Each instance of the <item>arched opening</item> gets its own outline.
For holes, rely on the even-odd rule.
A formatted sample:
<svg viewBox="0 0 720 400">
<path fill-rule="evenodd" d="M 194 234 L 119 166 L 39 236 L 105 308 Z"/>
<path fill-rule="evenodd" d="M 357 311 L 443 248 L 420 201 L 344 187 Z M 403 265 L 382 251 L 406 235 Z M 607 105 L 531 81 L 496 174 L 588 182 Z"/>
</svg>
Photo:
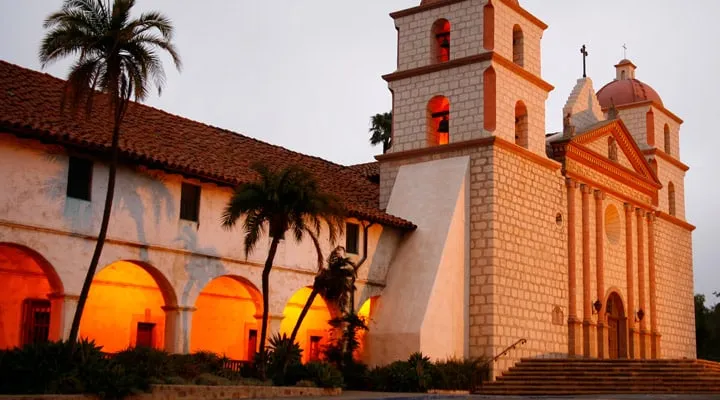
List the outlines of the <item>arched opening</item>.
<svg viewBox="0 0 720 400">
<path fill-rule="evenodd" d="M 675 188 L 673 183 L 669 181 L 668 188 L 668 213 L 673 216 L 677 215 L 676 214 Z"/>
<path fill-rule="evenodd" d="M 329 322 L 332 317 L 329 309 L 324 299 L 320 296 L 316 296 L 298 332 L 296 339 L 303 351 L 302 357 L 302 361 L 306 362 L 318 360 L 322 358 L 322 349 L 328 344 L 332 328 Z M 290 299 L 286 305 L 283 313 L 284 317 L 281 323 L 280 332 L 290 336 L 294 328 L 300 314 L 312 291 L 308 286 L 297 291 Z"/>
<path fill-rule="evenodd" d="M 439 19 L 433 24 L 431 34 L 431 63 L 442 63 L 450 60 L 451 36 L 451 26 L 449 21 L 445 19 Z"/>
<path fill-rule="evenodd" d="M 626 76 L 626 72 L 627 71 L 623 70 L 621 72 L 621 80 L 625 80 Z"/>
<path fill-rule="evenodd" d="M 450 104 L 448 98 L 443 96 L 435 96 L 429 101 L 427 109 L 427 128 L 428 146 L 434 146 L 449 144 L 450 122 Z"/>
<path fill-rule="evenodd" d="M 239 277 L 223 276 L 214 279 L 205 286 L 195 302 L 195 306 L 190 343 L 191 352 L 207 351 L 222 355 L 235 360 L 252 360 L 258 348 L 259 340 L 259 330 L 262 312 L 262 297 L 259 290 L 249 282 Z"/>
<path fill-rule="evenodd" d="M 520 66 L 524 66 L 524 35 L 522 29 L 518 24 L 513 27 L 513 62 Z"/>
<path fill-rule="evenodd" d="M 612 291 L 608 296 L 605 303 L 605 314 L 607 319 L 608 333 L 608 350 L 610 359 L 627 358 L 627 320 L 622 299 L 616 291 Z"/>
<path fill-rule="evenodd" d="M 175 307 L 177 303 L 172 287 L 164 276 L 155 268 L 145 263 L 128 261 L 117 261 L 107 266 L 97 273 L 92 282 L 80 327 L 80 336 L 94 340 L 99 345 L 103 346 L 103 350 L 110 353 L 117 352 L 130 347 L 148 347 L 165 349 L 165 313 L 162 307 Z"/>
<path fill-rule="evenodd" d="M 670 129 L 667 123 L 664 126 L 664 150 L 666 154 L 671 155 L 671 146 Z"/>
<path fill-rule="evenodd" d="M 496 105 L 497 95 L 496 74 L 493 67 L 489 66 L 483 73 L 483 88 L 484 94 L 483 107 L 484 129 L 491 132 L 495 130 L 496 126 Z"/>
<path fill-rule="evenodd" d="M 618 160 L 618 152 L 617 143 L 614 137 L 610 136 L 608 139 L 608 158 L 612 161 L 617 162 Z"/>
<path fill-rule="evenodd" d="M 51 314 L 58 314 L 63 311 L 51 306 L 50 295 L 54 293 L 63 294 L 63 286 L 54 268 L 38 253 L 24 246 L 8 243 L 0 243 L 0 290 L 2 294 L 0 298 L 0 349 L 18 347 L 26 344 L 42 342 L 59 338 L 60 332 L 60 326 L 52 326 L 51 321 Z"/>
<path fill-rule="evenodd" d="M 517 101 L 515 108 L 515 143 L 521 147 L 528 148 L 528 114 L 527 109 L 525 105 L 522 101 Z"/>
<path fill-rule="evenodd" d="M 372 297 L 366 300 L 357 312 L 358 316 L 364 320 L 366 325 L 369 326 L 377 304 L 378 296 Z M 356 358 L 362 359 L 364 355 L 368 345 L 367 341 L 368 337 L 368 331 L 360 330 L 357 335 L 359 346 L 356 352 Z"/>
</svg>

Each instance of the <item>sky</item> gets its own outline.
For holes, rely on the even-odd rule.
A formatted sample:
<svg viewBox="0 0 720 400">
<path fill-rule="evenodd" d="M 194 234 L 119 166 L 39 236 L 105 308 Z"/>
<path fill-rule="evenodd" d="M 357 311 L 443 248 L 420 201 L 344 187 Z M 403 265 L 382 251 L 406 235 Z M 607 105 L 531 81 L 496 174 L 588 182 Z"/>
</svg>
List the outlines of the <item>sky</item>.
<svg viewBox="0 0 720 400">
<path fill-rule="evenodd" d="M 137 0 L 137 11 L 160 10 L 172 19 L 176 28 L 175 41 L 184 63 L 181 73 L 166 62 L 168 80 L 161 97 L 153 96 L 146 103 L 169 112 L 343 164 L 370 162 L 382 149 L 368 145 L 369 116 L 391 109 L 390 93 L 380 76 L 396 70 L 396 31 L 388 13 L 418 5 L 420 0 Z M 687 220 L 697 226 L 693 236 L 696 293 L 710 294 L 720 290 L 720 275 L 716 267 L 720 249 L 720 188 L 716 174 L 720 169 L 720 133 L 717 128 L 720 60 L 717 44 L 720 33 L 720 3 L 716 0 L 696 0 L 685 2 L 670 0 L 520 0 L 522 6 L 549 25 L 543 39 L 543 79 L 556 86 L 547 103 L 547 132 L 562 130 L 562 108 L 582 70 L 581 45 L 588 45 L 588 75 L 594 80 L 596 91 L 614 78 L 614 66 L 624 55 L 623 44 L 627 45 L 627 55 L 638 67 L 636 77 L 656 89 L 668 109 L 685 120 L 681 130 L 681 160 L 691 167 L 686 177 L 686 198 Z M 33 69 L 40 70 L 37 52 L 43 33 L 42 20 L 62 5 L 62 0 L 0 0 L 0 59 Z M 46 68 L 46 73 L 65 78 L 70 63 L 64 61 Z"/>
</svg>

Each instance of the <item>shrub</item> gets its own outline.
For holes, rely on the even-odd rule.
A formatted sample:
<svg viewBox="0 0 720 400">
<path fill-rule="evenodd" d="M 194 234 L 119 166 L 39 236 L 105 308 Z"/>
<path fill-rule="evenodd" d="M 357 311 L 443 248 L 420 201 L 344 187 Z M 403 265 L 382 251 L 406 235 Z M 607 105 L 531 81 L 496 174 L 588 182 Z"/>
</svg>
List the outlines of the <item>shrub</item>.
<svg viewBox="0 0 720 400">
<path fill-rule="evenodd" d="M 215 354 L 207 352 L 198 352 L 191 354 L 179 354 L 171 355 L 173 372 L 174 374 L 179 376 L 186 380 L 191 381 L 202 374 L 225 375 L 228 371 L 224 369 L 225 359 Z"/>
<path fill-rule="evenodd" d="M 363 390 L 369 388 L 369 370 L 367 365 L 363 363 L 352 360 L 343 364 L 341 371 L 344 381 L 346 389 L 353 390 Z"/>
<path fill-rule="evenodd" d="M 331 364 L 323 362 L 310 362 L 305 367 L 307 371 L 307 378 L 315 383 L 318 387 L 327 388 L 335 388 L 343 386 L 343 375 Z"/>
<path fill-rule="evenodd" d="M 138 347 L 136 348 L 129 348 L 118 353 L 112 357 L 112 361 L 120 365 L 124 366 L 127 372 L 147 377 L 149 379 L 153 378 L 162 381 L 167 376 L 175 375 L 175 371 L 170 354 L 164 351 L 159 350 L 147 347 Z"/>
<path fill-rule="evenodd" d="M 466 390 L 471 391 L 481 385 L 483 381 L 488 379 L 489 369 L 486 361 L 481 359 L 468 359 L 464 360 L 454 359 L 448 359 L 448 360 L 436 362 L 431 370 L 432 380 L 432 388 L 446 390 Z"/>
<path fill-rule="evenodd" d="M 275 334 L 269 341 L 269 352 L 267 356 L 268 361 L 267 366 L 268 377 L 272 380 L 273 384 L 279 386 L 294 386 L 296 382 L 305 378 L 306 372 L 304 367 L 301 362 L 302 350 L 298 344 L 290 341 L 290 338 L 285 335 Z"/>
<path fill-rule="evenodd" d="M 166 378 L 165 378 L 164 382 L 165 384 L 174 385 L 186 385 L 187 381 L 181 377 L 179 376 L 170 376 Z"/>
<path fill-rule="evenodd" d="M 317 385 L 315 383 L 315 382 L 308 380 L 301 380 L 297 382 L 295 386 L 300 387 L 317 387 Z"/>
<path fill-rule="evenodd" d="M 219 376 L 208 373 L 202 373 L 194 379 L 194 383 L 198 385 L 217 386 L 228 386 L 233 384 L 229 379 Z"/>
</svg>

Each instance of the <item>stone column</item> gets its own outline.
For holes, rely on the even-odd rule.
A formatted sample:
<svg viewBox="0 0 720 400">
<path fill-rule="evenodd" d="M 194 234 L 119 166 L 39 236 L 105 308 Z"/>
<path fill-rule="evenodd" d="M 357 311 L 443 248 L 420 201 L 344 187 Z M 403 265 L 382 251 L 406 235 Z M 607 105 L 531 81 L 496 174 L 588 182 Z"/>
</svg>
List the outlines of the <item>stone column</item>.
<svg viewBox="0 0 720 400">
<path fill-rule="evenodd" d="M 79 295 L 75 295 L 60 293 L 53 293 L 48 296 L 51 303 L 50 320 L 49 340 L 53 341 L 64 340 L 68 339 L 71 329 L 72 323 L 79 299 Z"/>
<path fill-rule="evenodd" d="M 649 314 L 651 330 L 651 343 L 650 356 L 652 359 L 656 359 L 660 358 L 659 347 L 659 341 L 660 335 L 657 328 L 656 301 L 656 281 L 655 258 L 655 251 L 654 224 L 656 216 L 655 213 L 648 213 L 647 217 L 648 231 L 648 262 L 649 298 Z"/>
<path fill-rule="evenodd" d="M 609 357 L 607 327 L 605 320 L 605 312 L 606 308 L 604 296 L 605 295 L 604 274 L 604 224 L 603 201 L 606 195 L 597 189 L 594 193 L 595 197 L 596 247 L 596 271 L 597 301 L 603 303 L 602 309 L 598 311 L 597 325 L 597 334 L 598 358 L 604 359 Z"/>
<path fill-rule="evenodd" d="M 635 321 L 634 277 L 632 227 L 632 216 L 634 208 L 631 204 L 625 203 L 624 208 L 625 214 L 626 252 L 626 269 L 627 291 L 627 298 L 626 311 L 628 335 L 628 358 L 631 359 L 635 358 L 636 340 Z"/>
<path fill-rule="evenodd" d="M 640 309 L 643 313 L 647 313 L 645 298 L 645 271 L 644 260 L 645 256 L 644 241 L 644 225 L 646 212 L 640 208 L 636 209 L 637 225 L 637 240 L 638 296 L 638 318 L 640 322 L 640 359 L 647 359 L 647 340 L 648 333 L 646 324 L 647 320 L 644 316 L 640 320 Z"/>
<path fill-rule="evenodd" d="M 577 313 L 577 301 L 576 252 L 576 194 L 578 185 L 576 181 L 568 178 L 566 179 L 568 208 L 568 295 L 569 302 L 568 307 L 568 355 L 572 357 L 582 353 L 580 335 L 580 320 Z"/>
<path fill-rule="evenodd" d="M 164 306 L 162 308 L 165 313 L 165 350 L 171 353 L 186 354 L 190 352 L 190 340 L 192 329 L 192 316 L 196 308 L 192 307 Z"/>
<path fill-rule="evenodd" d="M 590 198 L 591 188 L 585 184 L 581 184 L 582 204 L 582 243 L 583 253 L 582 257 L 583 271 L 583 296 L 582 300 L 583 308 L 583 355 L 586 357 L 595 357 L 597 354 L 597 347 L 594 339 L 596 334 L 595 325 L 592 320 L 592 299 L 590 275 L 590 224 L 589 226 Z"/>
</svg>

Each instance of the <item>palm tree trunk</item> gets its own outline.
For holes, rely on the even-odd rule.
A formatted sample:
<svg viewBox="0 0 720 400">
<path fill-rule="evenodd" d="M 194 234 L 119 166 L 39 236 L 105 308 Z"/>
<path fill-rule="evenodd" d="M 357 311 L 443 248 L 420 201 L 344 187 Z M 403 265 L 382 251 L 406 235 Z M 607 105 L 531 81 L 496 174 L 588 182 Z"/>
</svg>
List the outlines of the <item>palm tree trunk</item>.
<svg viewBox="0 0 720 400">
<path fill-rule="evenodd" d="M 74 350 L 78 337 L 80 324 L 84 307 L 86 303 L 90 288 L 105 242 L 111 214 L 116 180 L 116 176 L 119 153 L 119 147 L 120 125 L 122 118 L 122 111 L 117 111 L 116 113 L 111 146 L 111 158 L 109 168 L 108 183 L 104 209 L 102 221 L 95 248 L 82 288 L 74 316 L 68 341 L 72 344 Z"/>
<path fill-rule="evenodd" d="M 273 237 L 265 264 L 262 275 L 263 310 L 260 343 L 260 353 L 264 355 L 265 344 L 267 333 L 267 329 L 269 313 L 269 277 L 273 264 L 274 259 L 280 239 L 276 237 Z"/>
<path fill-rule="evenodd" d="M 314 287 L 304 306 L 299 316 L 295 326 L 290 337 L 291 343 L 294 343 L 298 332 L 301 325 L 317 295 L 318 295 L 318 292 Z"/>
</svg>

